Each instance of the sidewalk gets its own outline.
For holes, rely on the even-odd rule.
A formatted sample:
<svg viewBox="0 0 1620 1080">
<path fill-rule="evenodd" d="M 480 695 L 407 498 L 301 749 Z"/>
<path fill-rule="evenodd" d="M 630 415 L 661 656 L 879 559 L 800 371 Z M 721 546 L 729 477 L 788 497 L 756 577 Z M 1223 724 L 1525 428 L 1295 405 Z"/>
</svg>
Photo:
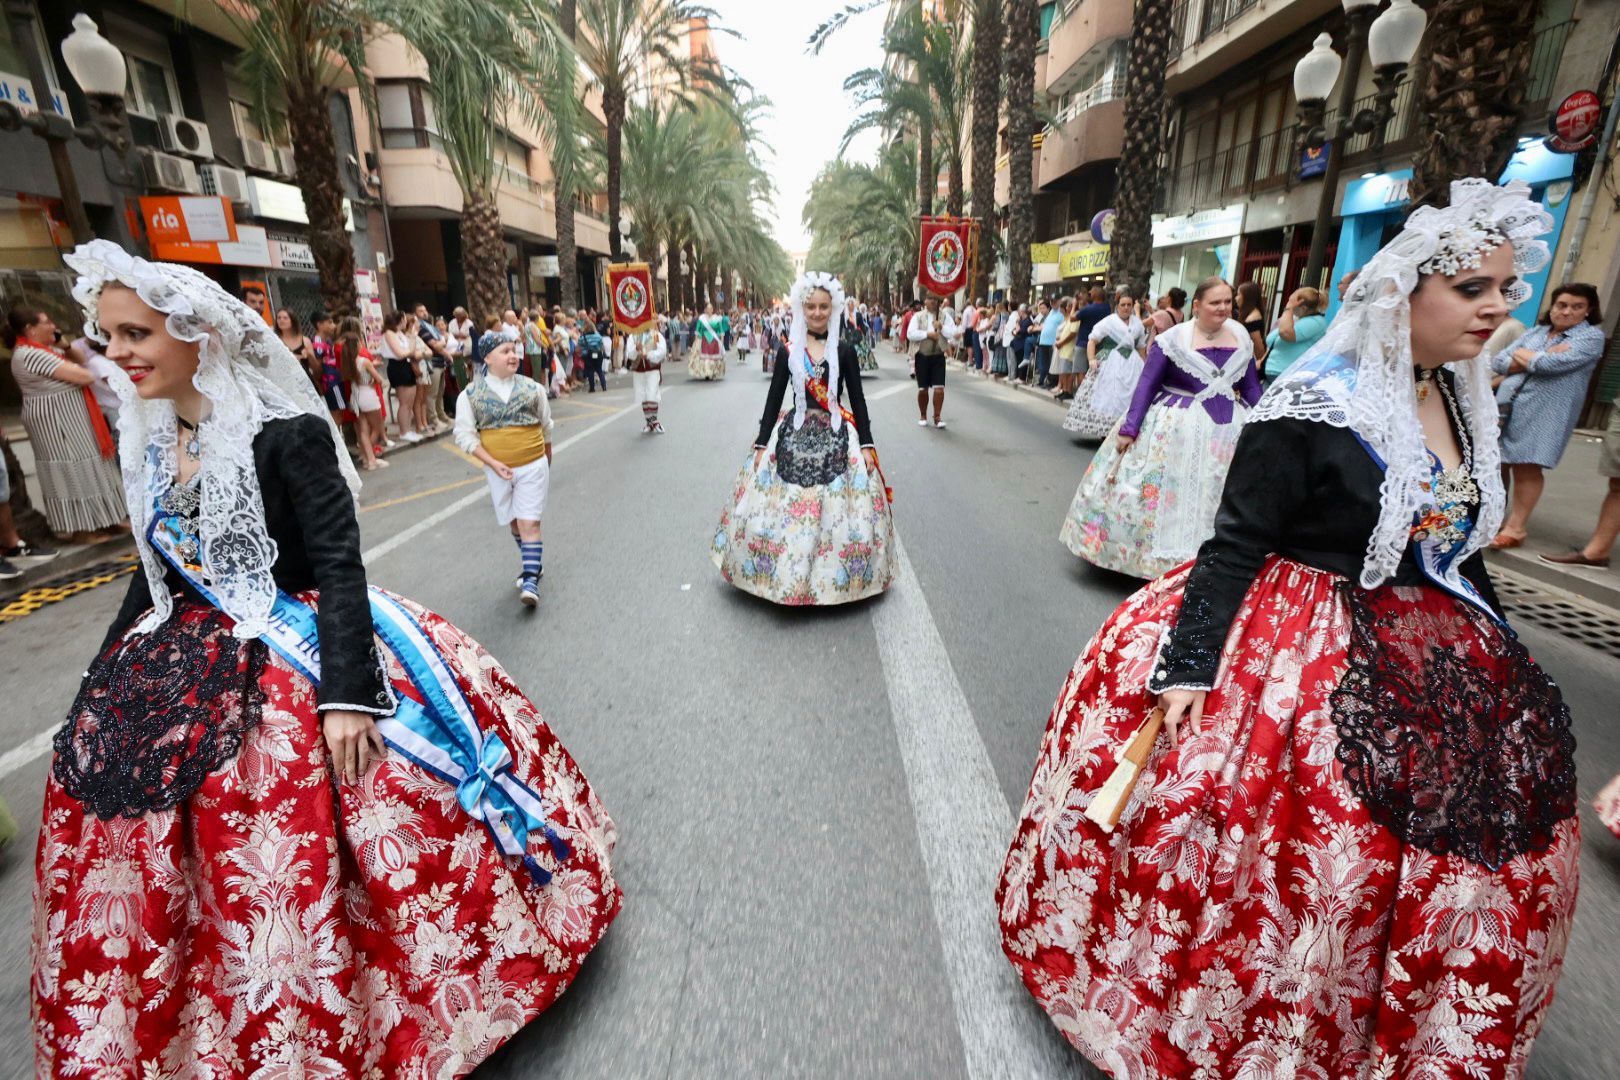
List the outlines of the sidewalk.
<svg viewBox="0 0 1620 1080">
<path fill-rule="evenodd" d="M 1489 565 L 1525 576 L 1620 611 L 1620 560 L 1607 569 L 1571 567 L 1549 564 L 1537 558 L 1541 553 L 1559 554 L 1584 545 L 1596 523 L 1598 510 L 1607 489 L 1607 480 L 1595 471 L 1601 448 L 1601 436 L 1594 432 L 1576 431 L 1558 467 L 1547 473 L 1544 493 L 1531 520 L 1530 536 L 1519 549 L 1486 552 Z M 1002 380 L 995 383 L 1066 408 L 1068 403 L 1056 402 L 1048 392 L 1021 383 L 1009 384 Z M 959 362 L 955 366 L 964 375 L 975 375 Z"/>
<path fill-rule="evenodd" d="M 43 562 L 29 562 L 20 566 L 23 571 L 22 577 L 0 582 L 0 600 L 7 600 L 44 584 L 121 556 L 132 554 L 134 550 L 133 538 L 126 536 L 96 544 L 78 545 L 62 543 L 51 543 L 59 553 L 57 557 Z M 0 425 L 21 463 L 30 495 L 38 507 L 40 496 L 38 484 L 34 477 L 34 463 L 32 447 L 22 426 L 18 412 L 13 409 L 0 413 Z M 392 457 L 418 446 L 425 446 L 450 435 L 447 431 L 444 435 L 431 436 L 416 444 L 401 442 L 385 451 L 385 456 Z"/>
<path fill-rule="evenodd" d="M 1596 472 L 1603 440 L 1595 433 L 1576 431 L 1558 467 L 1546 474 L 1545 490 L 1531 520 L 1529 537 L 1520 548 L 1486 554 L 1490 564 L 1546 583 L 1620 611 L 1620 567 L 1613 564 L 1607 569 L 1570 567 L 1547 564 L 1538 558 L 1541 553 L 1560 554 L 1584 545 L 1596 524 L 1598 509 L 1607 490 L 1607 480 Z"/>
</svg>

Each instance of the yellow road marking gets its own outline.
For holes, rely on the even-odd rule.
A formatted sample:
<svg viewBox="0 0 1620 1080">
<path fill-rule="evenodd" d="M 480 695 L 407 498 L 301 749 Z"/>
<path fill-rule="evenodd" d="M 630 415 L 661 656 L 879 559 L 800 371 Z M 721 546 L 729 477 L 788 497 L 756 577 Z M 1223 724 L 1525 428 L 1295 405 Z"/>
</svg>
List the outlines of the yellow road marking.
<svg viewBox="0 0 1620 1080">
<path fill-rule="evenodd" d="M 0 606 L 0 624 L 17 620 L 38 610 L 45 606 L 62 601 L 72 596 L 118 579 L 135 571 L 139 565 L 134 556 L 125 556 L 123 563 L 86 577 L 59 585 L 35 587 L 14 597 Z"/>
<path fill-rule="evenodd" d="M 370 504 L 361 507 L 361 513 L 395 506 L 479 483 L 484 481 L 483 476 L 476 476 L 407 495 Z"/>
</svg>

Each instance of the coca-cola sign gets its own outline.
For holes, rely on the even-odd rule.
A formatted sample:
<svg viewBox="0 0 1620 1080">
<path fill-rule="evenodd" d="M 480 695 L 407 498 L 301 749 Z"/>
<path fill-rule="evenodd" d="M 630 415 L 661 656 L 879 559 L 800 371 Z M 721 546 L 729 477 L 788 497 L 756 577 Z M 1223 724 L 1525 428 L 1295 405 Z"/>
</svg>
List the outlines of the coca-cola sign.
<svg viewBox="0 0 1620 1080">
<path fill-rule="evenodd" d="M 1560 103 L 1550 120 L 1553 132 L 1546 141 L 1548 148 L 1560 153 L 1574 153 L 1591 145 L 1596 139 L 1603 115 L 1602 103 L 1597 94 L 1589 90 L 1580 90 L 1571 94 Z"/>
</svg>

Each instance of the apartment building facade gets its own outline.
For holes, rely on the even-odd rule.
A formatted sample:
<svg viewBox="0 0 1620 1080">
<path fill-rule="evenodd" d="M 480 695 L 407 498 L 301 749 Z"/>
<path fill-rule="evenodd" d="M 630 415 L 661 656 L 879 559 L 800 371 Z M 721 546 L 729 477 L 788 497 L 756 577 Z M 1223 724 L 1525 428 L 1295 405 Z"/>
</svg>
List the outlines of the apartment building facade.
<svg viewBox="0 0 1620 1080">
<path fill-rule="evenodd" d="M 71 142 L 67 151 L 93 230 L 160 257 L 191 263 L 233 291 L 250 281 L 266 285 L 272 303 L 308 317 L 322 306 L 302 195 L 293 182 L 297 166 L 292 151 L 257 125 L 249 96 L 236 68 L 243 42 L 217 5 L 173 0 L 86 0 L 70 5 L 34 1 L 32 43 L 14 41 L 11 22 L 0 22 L 0 97 L 30 111 L 36 90 L 29 81 L 25 45 L 44 61 L 51 94 L 77 124 L 89 120 L 88 104 L 67 72 L 59 48 L 80 11 L 95 20 L 102 35 L 123 51 L 129 74 L 126 104 L 135 148 L 126 162 Z M 74 242 L 45 141 L 21 130 L 0 136 L 0 299 L 38 303 L 71 322 L 71 279 L 59 258 Z M 387 296 L 386 242 L 380 205 L 361 168 L 355 136 L 362 123 L 342 93 L 331 99 L 334 134 L 346 197 L 347 218 L 363 295 Z M 230 203 L 238 240 L 230 243 L 172 245 L 149 238 L 141 197 L 212 197 Z"/>
<path fill-rule="evenodd" d="M 1165 80 L 1171 106 L 1165 171 L 1154 228 L 1154 292 L 1214 275 L 1261 282 L 1273 312 L 1301 282 L 1321 192 L 1320 156 L 1301 147 L 1292 79 L 1294 67 L 1318 33 L 1329 32 L 1342 52 L 1346 26 L 1342 7 L 1334 0 L 1180 0 L 1173 10 L 1171 63 Z M 1549 247 L 1560 248 L 1576 189 L 1576 157 L 1548 148 L 1549 114 L 1563 96 L 1578 88 L 1598 89 L 1617 28 L 1617 6 L 1608 0 L 1544 0 L 1535 26 L 1525 112 L 1517 153 L 1501 179 L 1524 179 L 1556 220 Z M 1398 229 L 1404 217 L 1417 131 L 1414 84 L 1410 74 L 1400 86 L 1382 144 L 1368 134 L 1349 138 L 1339 189 L 1332 193 L 1334 216 L 1323 280 L 1307 284 L 1327 285 L 1360 265 Z M 1535 294 L 1515 313 L 1522 321 L 1533 322 L 1558 259 L 1532 278 Z M 1364 65 L 1355 93 L 1357 109 L 1371 106 L 1375 95 L 1370 65 Z"/>
</svg>

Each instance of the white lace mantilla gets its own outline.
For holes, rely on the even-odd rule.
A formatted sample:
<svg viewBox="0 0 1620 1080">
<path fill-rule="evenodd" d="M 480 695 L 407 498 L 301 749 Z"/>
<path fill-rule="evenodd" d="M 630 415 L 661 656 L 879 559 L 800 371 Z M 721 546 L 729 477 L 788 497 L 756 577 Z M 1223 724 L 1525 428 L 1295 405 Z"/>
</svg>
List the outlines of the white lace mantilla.
<svg viewBox="0 0 1620 1080">
<path fill-rule="evenodd" d="M 1413 518 L 1429 501 L 1422 487 L 1431 467 L 1418 417 L 1411 345 L 1411 297 L 1426 272 L 1466 264 L 1469 254 L 1511 243 L 1518 281 L 1507 289 L 1507 303 L 1516 304 L 1529 295 L 1522 277 L 1542 267 L 1550 257 L 1545 243 L 1537 238 L 1552 228 L 1551 216 L 1529 198 L 1529 186 L 1516 180 L 1500 187 L 1475 178 L 1453 182 L 1448 208 L 1422 207 L 1411 212 L 1400 234 L 1371 258 L 1351 284 L 1345 302 L 1324 335 L 1268 389 L 1249 417 L 1249 422 L 1291 417 L 1352 429 L 1385 463 L 1379 519 L 1368 545 L 1359 582 L 1373 589 L 1394 575 L 1408 544 Z M 1484 356 L 1449 364 L 1457 378 L 1458 398 L 1473 446 L 1473 477 L 1481 497 L 1477 522 L 1456 563 L 1476 553 L 1496 535 L 1503 519 L 1505 495 L 1501 477 L 1497 411 Z"/>
<path fill-rule="evenodd" d="M 1192 336 L 1196 323 L 1190 320 L 1176 325 L 1156 339 L 1162 351 L 1170 362 L 1204 385 L 1194 399 L 1199 403 L 1218 394 L 1236 400 L 1235 386 L 1244 377 L 1254 356 L 1252 337 L 1240 322 L 1228 319 L 1223 327 L 1238 343 L 1232 354 L 1221 367 L 1192 347 Z"/>
<path fill-rule="evenodd" d="M 840 336 L 840 315 L 846 308 L 845 293 L 838 279 L 830 273 L 810 271 L 801 275 L 791 288 L 789 298 L 792 314 L 788 345 L 788 365 L 794 391 L 794 430 L 802 428 L 808 409 L 808 373 L 805 361 L 808 333 L 804 309 L 805 302 L 812 291 L 825 290 L 832 299 L 824 357 L 827 364 L 827 385 L 830 422 L 834 432 L 843 426 L 842 411 L 837 407 L 840 370 L 838 352 Z"/>
<path fill-rule="evenodd" d="M 236 621 L 235 636 L 249 638 L 262 635 L 278 591 L 271 573 L 278 551 L 268 532 L 253 452 L 253 439 L 267 422 L 309 414 L 331 422 L 328 409 L 299 363 L 259 315 L 200 272 L 185 266 L 143 260 L 102 239 L 81 245 L 63 259 L 79 275 L 73 295 L 86 313 L 85 334 L 105 344 L 97 316 L 102 289 L 114 284 L 128 287 L 153 309 L 165 313 L 168 332 L 176 339 L 199 344 L 199 365 L 192 384 L 210 401 L 210 413 L 199 426 L 200 466 L 198 470 L 200 561 L 222 609 Z M 121 371 L 109 379 L 120 399 L 119 446 L 126 498 L 143 568 L 150 585 L 155 610 L 134 629 L 145 633 L 169 617 L 173 602 L 164 580 L 164 565 L 146 539 L 156 500 L 170 488 L 176 469 L 177 426 L 171 401 L 142 399 Z M 352 493 L 359 494 L 359 479 L 334 426 L 332 432 L 338 465 Z"/>
</svg>

